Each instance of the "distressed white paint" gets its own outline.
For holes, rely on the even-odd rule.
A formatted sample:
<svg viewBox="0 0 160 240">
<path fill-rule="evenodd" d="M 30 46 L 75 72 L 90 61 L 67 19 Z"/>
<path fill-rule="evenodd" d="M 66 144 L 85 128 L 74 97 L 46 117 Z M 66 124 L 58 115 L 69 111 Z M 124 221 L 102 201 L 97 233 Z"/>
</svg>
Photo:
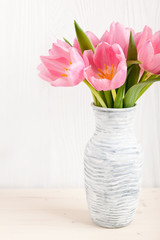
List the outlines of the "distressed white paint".
<svg viewBox="0 0 160 240">
<path fill-rule="evenodd" d="M 54 88 L 49 85 L 38 77 L 36 67 L 39 63 L 39 55 L 45 55 L 51 46 L 52 42 L 59 38 L 65 37 L 72 42 L 75 35 L 73 25 L 73 19 L 76 19 L 84 29 L 94 31 L 99 37 L 107 29 L 112 21 L 119 21 L 127 26 L 132 26 L 136 31 L 140 31 L 146 23 L 155 31 L 160 29 L 160 0 L 154 0 L 40 0 L 0 0 L 0 114 L 0 187 L 28 187 L 79 186 L 83 184 L 83 153 L 85 145 L 92 134 L 94 130 L 94 119 L 90 104 L 92 100 L 89 90 L 82 84 L 74 88 Z M 160 86 L 156 83 L 145 95 L 139 103 L 139 107 L 136 122 L 136 132 L 144 150 L 144 169 L 143 186 L 160 186 L 160 130 L 159 126 L 160 118 Z"/>
</svg>

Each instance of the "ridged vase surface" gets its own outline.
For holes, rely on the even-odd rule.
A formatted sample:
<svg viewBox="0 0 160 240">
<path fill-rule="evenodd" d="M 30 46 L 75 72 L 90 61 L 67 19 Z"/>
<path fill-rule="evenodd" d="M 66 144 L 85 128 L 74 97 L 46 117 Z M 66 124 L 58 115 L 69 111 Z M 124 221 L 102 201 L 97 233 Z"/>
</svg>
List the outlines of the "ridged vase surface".
<svg viewBox="0 0 160 240">
<path fill-rule="evenodd" d="M 123 227 L 129 224 L 133 220 L 138 202 L 139 195 L 141 184 L 142 166 L 141 149 L 136 139 L 134 131 L 134 123 L 136 107 L 131 108 L 113 109 L 108 109 L 97 107 L 92 104 L 93 109 L 96 121 L 96 129 L 93 136 L 88 143 L 85 150 L 84 160 L 85 188 L 89 211 L 93 222 L 102 227 L 115 228 Z"/>
</svg>

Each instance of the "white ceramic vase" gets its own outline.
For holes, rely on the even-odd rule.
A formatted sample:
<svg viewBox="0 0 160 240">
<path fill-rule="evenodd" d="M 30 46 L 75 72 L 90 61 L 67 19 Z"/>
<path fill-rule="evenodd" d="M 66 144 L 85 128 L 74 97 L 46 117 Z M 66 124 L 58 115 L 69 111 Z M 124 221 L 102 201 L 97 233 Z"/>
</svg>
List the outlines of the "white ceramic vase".
<svg viewBox="0 0 160 240">
<path fill-rule="evenodd" d="M 139 144 L 137 142 L 134 132 L 134 123 L 136 107 L 117 109 L 96 107 L 92 103 L 92 105 L 96 120 L 96 129 L 94 134 L 88 143 L 85 150 L 84 159 L 85 183 L 87 201 L 90 214 L 93 222 L 102 227 L 115 228 L 123 227 L 129 224 L 133 220 L 136 210 L 141 185 L 142 165 L 141 152 Z"/>
</svg>

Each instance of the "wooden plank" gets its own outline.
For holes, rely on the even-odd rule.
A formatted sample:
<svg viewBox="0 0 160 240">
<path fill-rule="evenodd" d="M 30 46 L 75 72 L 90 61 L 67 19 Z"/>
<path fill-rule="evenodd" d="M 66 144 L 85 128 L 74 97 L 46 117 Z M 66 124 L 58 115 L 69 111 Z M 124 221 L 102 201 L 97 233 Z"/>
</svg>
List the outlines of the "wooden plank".
<svg viewBox="0 0 160 240">
<path fill-rule="evenodd" d="M 14 190 L 0 189 L 0 239 L 7 240 L 26 240 L 30 239 L 37 240 L 45 239 L 49 240 L 80 239 L 86 240 L 90 239 L 95 240 L 99 239 L 104 240 L 108 239 L 113 240 L 158 240 L 160 239 L 160 229 L 159 225 L 160 217 L 160 189 L 156 188 L 147 189 L 147 188 L 141 191 L 140 201 L 134 221 L 128 227 L 117 229 L 107 229 L 96 226 L 90 219 L 86 201 L 84 189 L 20 189 Z"/>
</svg>

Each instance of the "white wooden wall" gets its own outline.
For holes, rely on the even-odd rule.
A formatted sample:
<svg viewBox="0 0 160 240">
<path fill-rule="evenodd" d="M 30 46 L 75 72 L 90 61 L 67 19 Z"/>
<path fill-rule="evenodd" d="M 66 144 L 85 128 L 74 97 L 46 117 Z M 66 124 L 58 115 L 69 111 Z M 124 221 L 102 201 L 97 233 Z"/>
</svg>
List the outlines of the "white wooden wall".
<svg viewBox="0 0 160 240">
<path fill-rule="evenodd" d="M 101 36 L 105 29 L 108 28 L 112 21 L 118 21 L 127 26 L 131 26 L 137 31 L 141 31 L 145 24 L 149 25 L 155 31 L 160 29 L 160 0 L 0 0 L 0 187 L 70 187 L 82 186 L 83 182 L 83 155 L 84 147 L 94 131 L 94 119 L 90 105 L 92 99 L 89 91 L 83 83 L 76 87 L 72 88 L 56 88 L 52 87 L 38 77 L 36 68 L 40 61 L 38 56 L 47 54 L 47 50 L 51 47 L 52 42 L 59 38 L 65 37 L 72 42 L 75 36 L 73 24 L 74 18 L 86 30 L 90 30 Z M 144 96 L 139 103 L 139 107 L 136 120 L 136 132 L 144 151 L 144 169 L 143 186 L 160 186 L 160 86 L 157 82 Z"/>
</svg>

